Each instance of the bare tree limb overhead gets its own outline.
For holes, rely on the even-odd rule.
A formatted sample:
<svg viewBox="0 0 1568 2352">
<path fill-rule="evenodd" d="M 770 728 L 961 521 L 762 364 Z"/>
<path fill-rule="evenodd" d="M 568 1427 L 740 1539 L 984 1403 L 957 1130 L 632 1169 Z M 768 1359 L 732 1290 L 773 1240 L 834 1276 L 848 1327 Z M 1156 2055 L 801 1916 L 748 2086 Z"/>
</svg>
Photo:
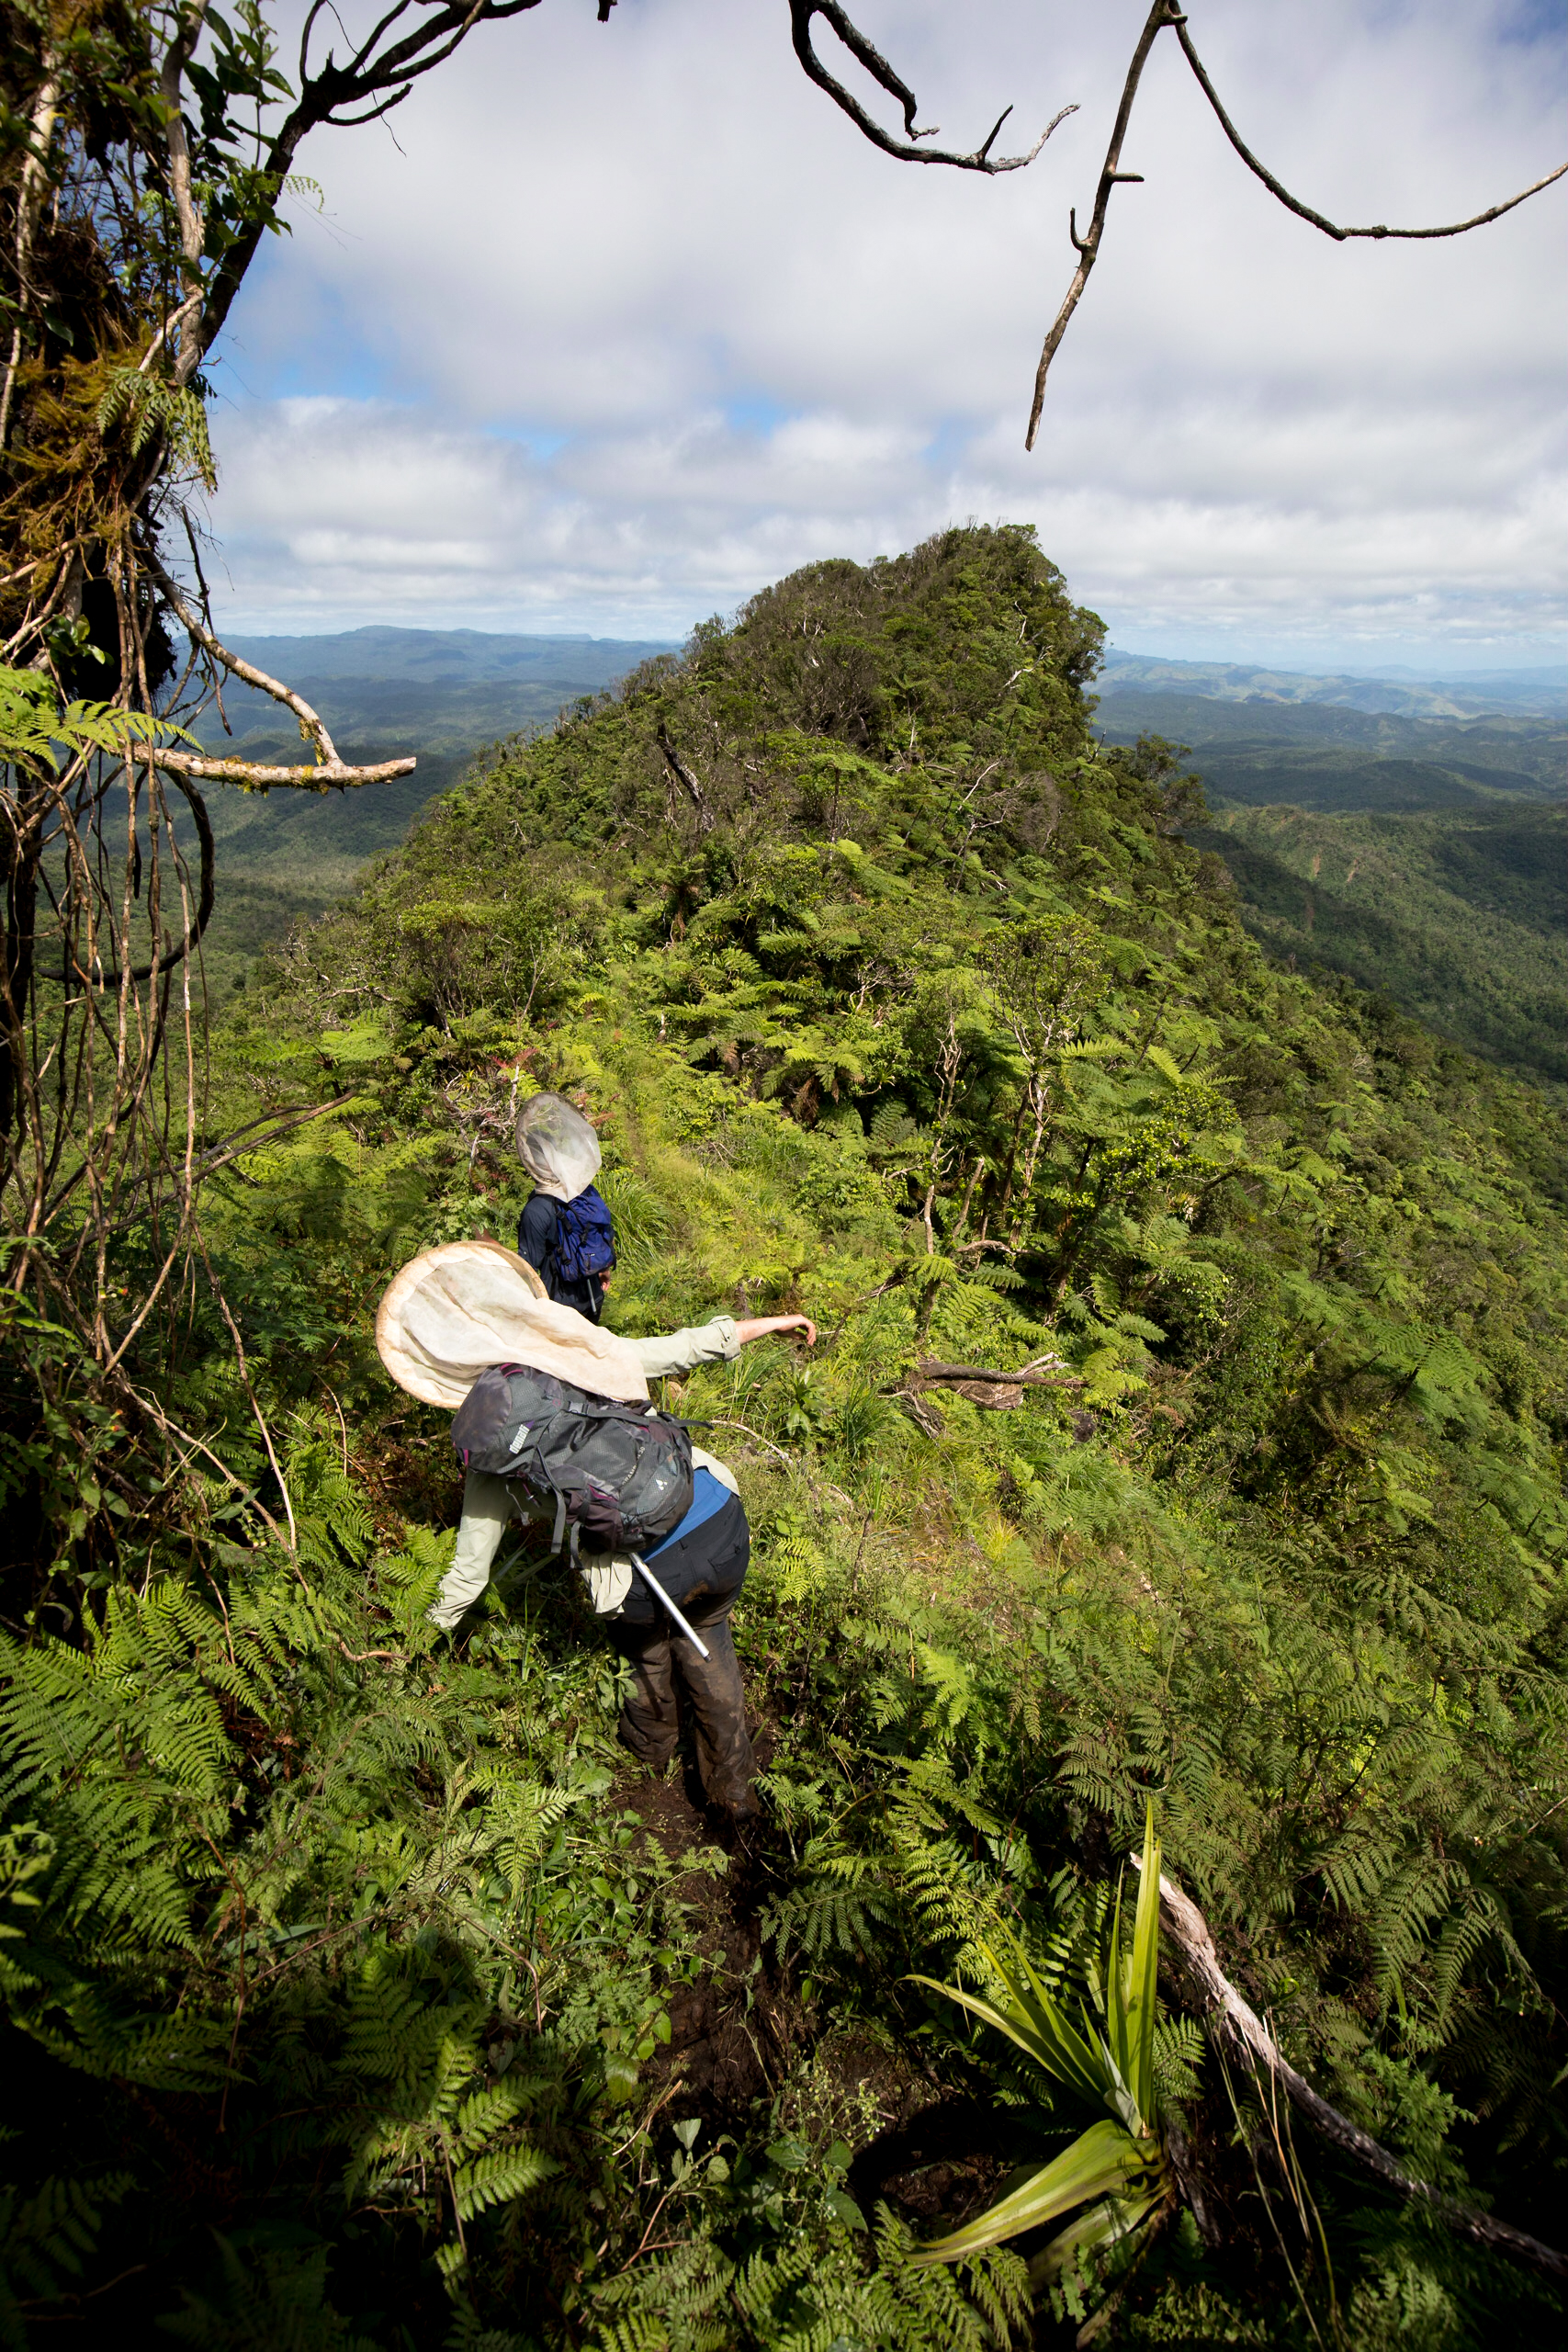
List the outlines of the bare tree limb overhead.
<svg viewBox="0 0 1568 2352">
<path fill-rule="evenodd" d="M 916 142 L 940 137 L 940 128 L 916 129 L 917 100 L 912 91 L 835 0 L 790 0 L 794 47 L 803 69 L 875 146 L 897 159 L 997 175 L 1024 168 L 1033 161 L 1060 123 L 1078 109 L 1076 101 L 1061 107 L 1026 154 L 992 158 L 990 151 L 1012 108 L 1007 106 L 980 146 L 969 153 L 924 147 Z M 841 43 L 879 85 L 900 105 L 906 137 L 900 141 L 884 130 L 844 85 L 826 68 L 812 43 L 812 21 L 820 14 Z"/>
<path fill-rule="evenodd" d="M 1366 227 L 1340 227 L 1291 194 L 1242 141 L 1222 103 L 1190 39 L 1185 16 L 1171 16 L 1183 51 L 1231 145 L 1247 164 L 1283 206 L 1335 240 L 1436 240 L 1460 235 L 1495 220 L 1568 174 L 1568 162 L 1560 165 L 1513 196 L 1465 220 L 1451 224 L 1405 229 L 1379 224 Z"/>
<path fill-rule="evenodd" d="M 1511 196 L 1466 219 L 1447 224 L 1412 228 L 1340 226 L 1293 196 L 1242 140 L 1199 56 L 1179 0 L 1155 0 L 1133 51 L 1100 177 L 1088 232 L 1079 237 L 1075 207 L 1069 213 L 1069 238 L 1079 258 L 1068 288 L 1044 338 L 1035 380 L 1024 447 L 1033 449 L 1049 370 L 1099 255 L 1111 191 L 1118 185 L 1142 181 L 1144 175 L 1121 170 L 1121 156 L 1141 77 L 1156 39 L 1167 28 L 1175 31 L 1182 51 L 1230 143 L 1246 164 L 1283 207 L 1337 241 L 1435 240 L 1461 235 L 1500 219 L 1568 174 L 1566 162 Z M 915 129 L 916 100 L 908 85 L 833 0 L 791 0 L 794 45 L 803 68 L 874 145 L 897 159 L 993 173 L 1021 168 L 1032 162 L 1054 130 L 1077 105 L 1062 108 L 1027 154 L 991 161 L 988 153 L 1008 115 L 1002 115 L 981 148 L 968 154 L 915 144 L 938 133 Z M 811 22 L 823 15 L 845 48 L 904 111 L 905 140 L 890 136 L 823 64 L 810 43 Z"/>
</svg>

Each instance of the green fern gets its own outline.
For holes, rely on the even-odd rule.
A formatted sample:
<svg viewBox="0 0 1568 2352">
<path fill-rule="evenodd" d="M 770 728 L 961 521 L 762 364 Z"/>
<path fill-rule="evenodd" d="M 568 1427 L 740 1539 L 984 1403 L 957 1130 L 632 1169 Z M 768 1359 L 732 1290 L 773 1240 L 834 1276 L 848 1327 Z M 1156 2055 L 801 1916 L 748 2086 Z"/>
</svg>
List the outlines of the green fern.
<svg viewBox="0 0 1568 2352">
<path fill-rule="evenodd" d="M 22 2306 L 57 2301 L 80 2278 L 96 2251 L 105 2209 L 120 2203 L 133 2187 L 132 2175 L 121 2173 L 70 2179 L 47 2178 L 28 2196 L 10 2187 L 0 2188 L 0 2345 L 25 2348 L 29 2337 Z"/>
<path fill-rule="evenodd" d="M 531 2149 L 520 2148 L 488 2154 L 459 2168 L 454 2176 L 455 2208 L 460 2219 L 468 2222 L 488 2207 L 512 2203 L 532 2190 L 556 2168 L 550 2159 Z"/>
<path fill-rule="evenodd" d="M 833 2347 L 856 2343 L 874 2352 L 1000 2352 L 1028 2340 L 1032 2309 L 1025 2266 L 1009 2254 L 991 2254 L 952 2272 L 921 2272 L 908 2232 L 882 2208 L 874 2237 L 875 2264 L 868 2269 L 849 2243 L 798 2243 L 757 2250 L 738 2266 L 710 2242 L 700 2240 L 599 2291 L 594 2302 L 604 2313 L 591 2342 L 592 2352 L 833 2352 Z"/>
<path fill-rule="evenodd" d="M 219 2280 L 206 2292 L 183 2290 L 184 2310 L 160 2319 L 160 2328 L 202 2352 L 377 2352 L 371 2339 L 357 2335 L 327 2299 L 328 2249 L 319 2246 L 282 2251 L 243 2252 L 220 2236 L 217 2238 Z"/>
<path fill-rule="evenodd" d="M 217 468 L 210 443 L 205 402 L 194 387 L 176 387 L 154 373 L 120 365 L 110 368 L 96 417 L 98 433 L 106 439 L 123 435 L 131 458 L 140 457 L 154 441 L 163 443 L 175 465 L 191 468 L 209 492 L 217 488 Z"/>
</svg>

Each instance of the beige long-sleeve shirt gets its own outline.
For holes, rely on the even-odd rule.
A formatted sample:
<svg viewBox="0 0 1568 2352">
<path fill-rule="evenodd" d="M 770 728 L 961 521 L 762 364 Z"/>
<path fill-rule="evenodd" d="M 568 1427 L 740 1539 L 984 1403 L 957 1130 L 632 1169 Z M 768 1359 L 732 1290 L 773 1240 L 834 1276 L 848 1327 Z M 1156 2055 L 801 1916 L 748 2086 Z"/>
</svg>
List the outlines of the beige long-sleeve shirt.
<svg viewBox="0 0 1568 2352">
<path fill-rule="evenodd" d="M 465 1483 L 462 1514 L 452 1562 L 427 1615 L 442 1628 L 453 1627 L 487 1588 L 496 1555 L 508 1527 L 546 1516 L 515 1483 L 470 1469 Z M 737 1356 L 741 1343 L 734 1318 L 720 1315 L 703 1327 L 688 1327 L 671 1334 L 629 1341 L 649 1380 Z M 610 1555 L 581 1569 L 596 1611 L 604 1614 L 618 1613 L 635 1576 L 628 1555 Z M 734 1493 L 737 1482 L 728 1467 L 702 1450 L 694 1447 L 694 1465 L 705 1468 Z"/>
</svg>

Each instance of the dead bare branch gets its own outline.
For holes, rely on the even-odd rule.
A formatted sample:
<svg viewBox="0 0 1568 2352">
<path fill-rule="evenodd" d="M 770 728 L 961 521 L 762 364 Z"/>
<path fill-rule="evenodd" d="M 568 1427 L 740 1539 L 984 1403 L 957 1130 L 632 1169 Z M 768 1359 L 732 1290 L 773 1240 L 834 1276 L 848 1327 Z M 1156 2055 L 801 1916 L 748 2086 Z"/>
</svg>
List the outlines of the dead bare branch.
<svg viewBox="0 0 1568 2352">
<path fill-rule="evenodd" d="M 322 763 L 332 767 L 343 764 L 321 716 L 293 690 L 228 650 L 217 638 L 205 609 L 201 617 L 192 611 L 180 588 L 155 556 L 149 551 L 142 557 L 148 571 L 194 642 L 200 645 L 210 657 L 245 683 L 264 692 L 290 709 L 299 722 L 301 734 L 315 743 Z"/>
<path fill-rule="evenodd" d="M 664 724 L 660 724 L 656 740 L 666 764 L 691 798 L 697 814 L 699 831 L 705 833 L 710 831 L 716 820 L 711 808 L 698 780 L 678 752 Z"/>
<path fill-rule="evenodd" d="M 1155 0 L 1132 59 L 1098 187 L 1088 236 L 1078 237 L 1075 209 L 1069 212 L 1069 236 L 1079 260 L 1061 306 L 1046 335 L 1038 367 L 1024 447 L 1032 450 L 1042 412 L 1048 371 L 1099 255 L 1111 193 L 1116 185 L 1140 180 L 1143 175 L 1120 171 L 1121 152 L 1142 74 L 1156 37 L 1168 27 L 1175 30 L 1184 54 L 1232 146 L 1249 168 L 1285 208 L 1336 240 L 1429 240 L 1459 236 L 1499 219 L 1568 174 L 1566 163 L 1517 193 L 1463 221 L 1406 230 L 1381 224 L 1366 227 L 1341 227 L 1292 195 L 1241 139 L 1201 62 L 1188 28 L 1188 17 L 1176 0 Z"/>
<path fill-rule="evenodd" d="M 1241 158 L 1283 206 L 1335 240 L 1434 240 L 1457 236 L 1497 220 L 1568 173 L 1567 162 L 1517 193 L 1463 221 L 1439 226 L 1404 229 L 1380 225 L 1343 228 L 1292 196 L 1242 141 L 1221 101 L 1194 47 L 1183 16 L 1171 15 L 1180 45 L 1230 143 Z"/>
<path fill-rule="evenodd" d="M 1161 1924 L 1178 1956 L 1179 1973 L 1194 2006 L 1206 2015 L 1216 2037 L 1250 2071 L 1262 2070 L 1324 2138 L 1399 2198 L 1423 2202 L 1446 2229 L 1484 2251 L 1508 2258 L 1554 2279 L 1568 2280 L 1568 2256 L 1490 2215 L 1454 2200 L 1406 2172 L 1394 2156 L 1318 2094 L 1283 2056 L 1269 2031 L 1222 1971 L 1209 1924 L 1196 1905 L 1162 1872 L 1159 1883 Z"/>
<path fill-rule="evenodd" d="M 989 152 L 1012 108 L 1007 107 L 980 147 L 967 153 L 925 147 L 915 142 L 941 135 L 937 128 L 916 130 L 917 98 L 888 62 L 861 32 L 836 0 L 791 0 L 793 46 L 805 72 L 878 148 L 897 159 L 996 175 L 1021 169 L 1032 164 L 1060 122 L 1079 109 L 1075 102 L 1061 107 L 1027 153 L 993 159 Z M 812 19 L 820 14 L 842 44 L 879 85 L 897 101 L 903 112 L 906 139 L 901 141 L 886 132 L 828 69 L 815 51 L 811 37 Z"/>
<path fill-rule="evenodd" d="M 1120 158 L 1139 83 L 1154 41 L 1164 26 L 1177 20 L 1172 0 L 1155 0 L 1131 61 L 1099 183 L 1088 237 L 1077 237 L 1075 210 L 1069 214 L 1069 234 L 1078 255 L 1078 264 L 1058 313 L 1047 334 L 1038 367 L 1025 444 L 1032 451 L 1042 411 L 1048 371 L 1098 257 L 1111 191 L 1122 181 L 1138 176 L 1121 174 Z"/>
<path fill-rule="evenodd" d="M 538 0 L 447 0 L 447 5 L 427 7 L 417 23 L 399 39 L 387 40 L 407 12 L 409 0 L 396 0 L 343 65 L 330 48 L 320 66 L 311 68 L 310 40 L 324 7 L 312 5 L 307 17 L 300 45 L 299 96 L 268 144 L 260 170 L 279 187 L 290 172 L 299 143 L 311 130 L 322 125 L 347 128 L 382 117 L 402 102 L 416 81 L 446 60 L 480 23 L 501 22 L 540 5 Z M 209 280 L 199 332 L 201 352 L 209 351 L 222 327 L 265 231 L 257 217 L 227 247 Z"/>
<path fill-rule="evenodd" d="M 355 787 L 383 782 L 414 772 L 417 763 L 412 756 L 361 766 L 336 762 L 291 765 L 272 765 L 152 746 L 137 746 L 134 755 L 138 762 L 179 775 L 232 783 L 245 789 L 265 791 L 274 786 L 307 789 L 324 794 L 328 789 Z"/>
</svg>

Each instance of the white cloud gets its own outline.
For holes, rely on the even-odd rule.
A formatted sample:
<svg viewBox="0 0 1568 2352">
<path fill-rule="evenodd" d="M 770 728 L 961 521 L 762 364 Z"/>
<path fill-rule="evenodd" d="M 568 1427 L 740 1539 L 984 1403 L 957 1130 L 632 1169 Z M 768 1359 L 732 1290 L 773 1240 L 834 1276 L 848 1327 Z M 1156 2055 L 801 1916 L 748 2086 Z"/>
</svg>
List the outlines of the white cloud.
<svg viewBox="0 0 1568 2352">
<path fill-rule="evenodd" d="M 1139 6 L 1098 8 L 875 0 L 859 18 L 920 90 L 923 115 L 967 143 L 1010 96 L 1026 134 L 1070 95 L 1084 102 L 1031 172 L 998 181 L 898 165 L 871 151 L 797 73 L 782 0 L 626 0 L 604 28 L 581 0 L 484 32 L 394 118 L 400 150 L 381 131 L 320 135 L 300 160 L 325 186 L 327 221 L 302 217 L 236 310 L 216 514 L 236 626 L 329 627 L 367 617 L 671 635 L 794 565 L 828 553 L 870 558 L 966 515 L 1024 519 L 1123 641 L 1280 650 L 1529 652 L 1562 615 L 1558 269 L 1562 190 L 1458 243 L 1337 245 L 1280 211 L 1231 153 L 1167 34 L 1156 52 L 1124 159 L 1148 180 L 1117 194 L 1103 257 L 1056 363 L 1038 452 L 1025 458 L 1021 435 L 1040 334 L 1067 278 L 1066 203 L 1088 201 Z M 1218 0 L 1193 29 L 1239 126 L 1302 196 L 1343 219 L 1442 220 L 1493 200 L 1554 162 L 1562 73 L 1554 49 L 1509 38 L 1509 9 L 1454 0 L 1390 7 L 1377 0 Z"/>
</svg>

